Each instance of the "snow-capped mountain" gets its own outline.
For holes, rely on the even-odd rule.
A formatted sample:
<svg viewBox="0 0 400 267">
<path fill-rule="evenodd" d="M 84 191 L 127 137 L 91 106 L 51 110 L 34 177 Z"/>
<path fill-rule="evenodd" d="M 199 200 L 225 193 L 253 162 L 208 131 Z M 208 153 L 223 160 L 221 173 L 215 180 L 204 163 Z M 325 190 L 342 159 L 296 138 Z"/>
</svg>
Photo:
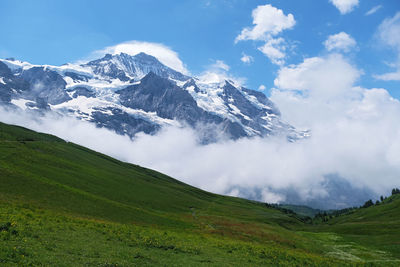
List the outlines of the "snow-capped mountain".
<svg viewBox="0 0 400 267">
<path fill-rule="evenodd" d="M 107 54 L 102 58 L 83 64 L 66 64 L 61 66 L 35 65 L 11 59 L 0 60 L 0 103 L 9 108 L 17 108 L 27 111 L 52 112 L 92 122 L 98 126 L 111 129 L 120 134 L 125 134 L 133 138 L 138 131 L 153 135 L 164 126 L 171 125 L 206 129 L 200 137 L 203 142 L 212 142 L 221 133 L 233 139 L 256 136 L 285 135 L 290 141 L 305 137 L 309 132 L 300 132 L 281 120 L 279 110 L 263 93 L 244 88 L 231 81 L 211 81 L 185 75 L 164 65 L 155 57 L 142 53 L 133 56 L 122 53 L 114 55 Z"/>
<path fill-rule="evenodd" d="M 183 81 L 187 80 L 190 78 L 164 65 L 155 58 L 144 53 L 140 53 L 134 56 L 131 56 L 125 53 L 121 53 L 116 55 L 106 54 L 102 59 L 95 60 L 83 65 L 91 68 L 94 74 L 113 79 L 118 79 L 122 81 L 139 80 L 149 73 L 152 72 L 163 78 L 168 78 Z"/>
</svg>

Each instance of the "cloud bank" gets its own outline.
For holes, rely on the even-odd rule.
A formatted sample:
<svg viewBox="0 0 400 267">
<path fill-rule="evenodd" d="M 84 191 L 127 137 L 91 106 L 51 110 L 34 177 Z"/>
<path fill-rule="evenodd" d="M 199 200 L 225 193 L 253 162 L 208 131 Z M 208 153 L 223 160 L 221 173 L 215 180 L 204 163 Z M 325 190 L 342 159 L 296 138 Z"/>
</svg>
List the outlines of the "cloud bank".
<svg viewBox="0 0 400 267">
<path fill-rule="evenodd" d="M 336 173 L 350 181 L 352 185 L 364 185 L 377 193 L 381 194 L 391 186 L 400 183 L 399 175 L 400 171 L 400 102 L 390 96 L 386 90 L 381 88 L 365 89 L 354 85 L 362 72 L 355 67 L 341 55 L 334 54 L 323 57 L 307 58 L 300 64 L 281 69 L 275 81 L 277 88 L 272 91 L 271 99 L 280 107 L 284 119 L 298 127 L 306 127 L 312 129 L 312 137 L 302 144 L 307 144 L 303 155 L 311 161 L 307 163 L 315 173 L 313 177 L 318 177 L 323 174 Z"/>
</svg>

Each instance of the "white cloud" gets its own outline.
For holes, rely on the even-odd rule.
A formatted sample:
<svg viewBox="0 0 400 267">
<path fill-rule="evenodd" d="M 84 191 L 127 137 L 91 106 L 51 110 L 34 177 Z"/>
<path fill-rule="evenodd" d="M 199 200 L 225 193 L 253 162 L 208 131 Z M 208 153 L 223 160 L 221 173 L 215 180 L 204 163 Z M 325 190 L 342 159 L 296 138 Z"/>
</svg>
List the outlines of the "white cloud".
<svg viewBox="0 0 400 267">
<path fill-rule="evenodd" d="M 400 51 L 400 12 L 398 12 L 391 18 L 386 18 L 380 25 L 378 29 L 378 34 L 382 41 L 383 42 L 387 45 L 392 47 Z"/>
<path fill-rule="evenodd" d="M 224 61 L 220 60 L 215 60 L 215 62 L 207 67 L 207 69 L 198 75 L 198 79 L 203 83 L 222 83 L 226 81 L 227 80 L 229 80 L 236 84 L 236 85 L 241 86 L 245 84 L 246 80 L 245 78 L 241 77 L 236 77 L 229 73 L 228 71 L 230 70 L 230 66 L 225 63 Z"/>
<path fill-rule="evenodd" d="M 220 84 L 225 82 L 226 81 L 230 81 L 236 85 L 237 86 L 244 86 L 246 82 L 246 78 L 242 77 L 237 77 L 230 74 L 225 71 L 224 71 L 207 70 L 203 72 L 197 77 L 201 83 L 212 84 Z"/>
<path fill-rule="evenodd" d="M 261 193 L 261 201 L 268 203 L 279 203 L 285 200 L 285 197 L 279 194 L 274 193 L 269 191 L 268 189 L 264 188 Z"/>
<path fill-rule="evenodd" d="M 352 47 L 353 49 L 356 45 L 356 41 L 348 34 L 344 32 L 340 32 L 340 33 L 332 35 L 330 35 L 326 41 L 325 40 L 324 45 L 328 51 L 336 50 L 339 51 L 349 52 Z"/>
<path fill-rule="evenodd" d="M 261 84 L 258 88 L 259 91 L 262 91 L 266 90 L 266 86 L 262 84 L 262 86 Z"/>
<path fill-rule="evenodd" d="M 162 63 L 167 66 L 173 69 L 185 74 L 189 74 L 189 72 L 183 63 L 180 59 L 178 53 L 174 51 L 170 48 L 160 43 L 155 43 L 139 41 L 128 41 L 116 45 L 107 47 L 103 49 L 93 52 L 89 57 L 89 59 L 96 59 L 101 57 L 108 53 L 109 54 L 114 54 L 125 53 L 131 55 L 135 55 L 142 52 L 146 53 L 155 57 Z"/>
<path fill-rule="evenodd" d="M 243 63 L 248 64 L 252 63 L 254 61 L 253 57 L 244 53 L 243 52 L 241 59 L 240 59 Z"/>
<path fill-rule="evenodd" d="M 285 52 L 286 48 L 285 42 L 283 38 L 277 38 L 275 39 L 271 39 L 267 41 L 264 45 L 258 48 L 260 51 L 270 59 L 272 63 L 279 65 L 283 65 L 285 63 L 284 59 L 286 56 Z"/>
<path fill-rule="evenodd" d="M 400 81 L 400 69 L 394 72 L 387 73 L 378 75 L 374 75 L 374 79 L 375 78 L 379 80 L 390 81 Z"/>
<path fill-rule="evenodd" d="M 382 8 L 382 5 L 379 5 L 375 6 L 369 10 L 369 11 L 365 13 L 365 16 L 367 16 L 371 15 L 375 13 L 380 9 Z"/>
<path fill-rule="evenodd" d="M 264 40 L 268 39 L 272 35 L 276 35 L 286 29 L 290 29 L 294 26 L 296 22 L 292 14 L 285 15 L 282 10 L 276 8 L 268 4 L 267 5 L 259 6 L 252 11 L 253 22 L 254 26 L 252 28 L 248 27 L 243 29 L 241 33 L 237 36 L 235 41 L 248 40 Z"/>
<path fill-rule="evenodd" d="M 287 90 L 300 90 L 316 98 L 317 96 L 321 100 L 344 96 L 348 97 L 351 92 L 349 89 L 361 75 L 360 71 L 356 69 L 347 62 L 341 54 L 331 54 L 324 58 L 320 57 L 306 58 L 302 64 L 284 67 L 279 70 L 278 75 L 274 82 L 277 87 Z"/>
<path fill-rule="evenodd" d="M 383 21 L 378 28 L 377 36 L 384 45 L 390 47 L 395 51 L 396 55 L 396 61 L 392 64 L 397 70 L 393 72 L 383 74 L 374 76 L 375 78 L 388 81 L 393 80 L 400 81 L 400 12 L 397 12 L 392 18 L 388 18 Z"/>
<path fill-rule="evenodd" d="M 225 71 L 229 71 L 230 67 L 230 66 L 227 65 L 224 61 L 220 60 L 216 60 L 214 64 L 211 65 L 212 70 L 213 69 L 217 69 L 217 70 L 219 69 Z"/>
<path fill-rule="evenodd" d="M 286 56 L 285 52 L 286 48 L 286 44 L 283 38 L 276 38 L 276 36 L 285 30 L 293 28 L 296 22 L 292 14 L 285 15 L 282 10 L 268 4 L 266 5 L 259 6 L 252 11 L 253 22 L 254 26 L 244 28 L 238 36 L 236 37 L 235 42 L 246 40 L 261 41 L 265 41 L 264 45 L 258 48 L 262 52 L 275 64 L 282 65 Z"/>
<path fill-rule="evenodd" d="M 346 14 L 351 12 L 359 4 L 359 0 L 330 0 L 331 3 L 339 10 L 341 14 Z"/>
<path fill-rule="evenodd" d="M 272 91 L 271 100 L 277 104 L 281 111 L 284 119 L 298 127 L 304 127 L 312 129 L 312 135 L 307 146 L 311 151 L 313 159 L 319 161 L 317 169 L 328 168 L 323 172 L 335 172 L 348 179 L 353 184 L 363 184 L 375 190 L 380 186 L 380 182 L 386 185 L 399 183 L 400 165 L 396 166 L 400 161 L 400 154 L 399 150 L 400 140 L 398 136 L 400 132 L 400 102 L 390 96 L 386 89 L 367 89 L 353 86 L 361 72 L 341 56 L 332 55 L 324 58 L 307 58 L 301 64 L 282 69 L 275 81 L 277 88 Z M 320 162 L 319 157 L 324 158 Z"/>
</svg>

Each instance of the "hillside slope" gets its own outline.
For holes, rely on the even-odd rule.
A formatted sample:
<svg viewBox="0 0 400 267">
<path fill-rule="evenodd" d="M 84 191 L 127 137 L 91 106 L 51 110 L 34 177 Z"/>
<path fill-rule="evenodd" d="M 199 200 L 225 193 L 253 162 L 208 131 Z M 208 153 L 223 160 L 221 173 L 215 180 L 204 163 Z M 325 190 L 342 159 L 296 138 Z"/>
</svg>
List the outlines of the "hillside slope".
<svg viewBox="0 0 400 267">
<path fill-rule="evenodd" d="M 344 257 L 333 253 L 337 245 L 326 239 L 330 225 L 308 226 L 294 215 L 289 215 L 261 203 L 209 193 L 190 186 L 157 172 L 134 165 L 121 162 L 96 152 L 49 135 L 41 134 L 23 128 L 0 123 L 0 265 L 29 265 L 78 266 L 83 265 L 106 266 L 143 266 L 147 265 L 190 266 L 204 265 L 209 266 L 255 266 L 264 265 L 341 266 L 368 263 L 375 263 L 395 266 L 398 262 L 398 246 L 388 250 L 383 254 L 375 254 L 376 248 L 363 243 L 358 244 L 368 256 Z M 338 231 L 335 236 L 343 235 Z"/>
<path fill-rule="evenodd" d="M 392 195 L 381 203 L 367 208 L 361 208 L 353 210 L 347 213 L 333 218 L 322 224 L 314 226 L 312 230 L 320 232 L 327 232 L 341 237 L 338 243 L 343 242 L 353 242 L 354 246 L 350 248 L 361 257 L 373 258 L 377 255 L 371 255 L 357 248 L 359 245 L 370 248 L 382 256 L 388 254 L 400 259 L 400 195 Z"/>
<path fill-rule="evenodd" d="M 268 210 L 260 204 L 237 198 L 225 197 L 209 193 L 187 185 L 154 171 L 130 164 L 124 163 L 104 155 L 65 141 L 49 135 L 44 135 L 29 131 L 24 128 L 0 124 L 1 156 L 1 180 L 0 193 L 11 198 L 24 198 L 30 201 L 34 201 L 42 207 L 59 211 L 71 212 L 78 215 L 121 222 L 149 223 L 174 227 L 182 221 L 180 216 L 189 215 L 194 211 L 210 214 L 218 214 L 222 212 L 229 216 L 250 220 L 263 221 L 273 218 L 275 222 L 298 223 L 295 219 L 289 218 L 274 210 Z M 250 204 L 253 210 L 247 210 Z"/>
</svg>

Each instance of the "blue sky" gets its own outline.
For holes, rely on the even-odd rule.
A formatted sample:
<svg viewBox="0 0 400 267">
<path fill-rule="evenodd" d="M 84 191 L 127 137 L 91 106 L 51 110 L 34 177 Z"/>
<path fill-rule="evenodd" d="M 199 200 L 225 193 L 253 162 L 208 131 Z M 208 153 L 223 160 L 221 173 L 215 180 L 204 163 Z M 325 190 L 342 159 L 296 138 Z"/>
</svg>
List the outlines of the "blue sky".
<svg viewBox="0 0 400 267">
<path fill-rule="evenodd" d="M 2 30 L 0 41 L 0 58 L 12 57 L 37 64 L 49 64 L 58 65 L 68 62 L 73 62 L 86 57 L 95 51 L 124 42 L 134 40 L 161 43 L 176 51 L 181 59 L 192 74 L 200 74 L 220 59 L 229 66 L 231 75 L 246 78 L 246 86 L 255 89 L 264 84 L 268 95 L 280 68 L 293 64 L 301 64 L 305 58 L 316 57 L 323 57 L 332 52 L 340 53 L 363 73 L 356 84 L 367 88 L 380 87 L 387 89 L 393 97 L 400 99 L 400 79 L 385 80 L 379 79 L 376 75 L 397 71 L 400 63 L 398 42 L 389 44 L 380 38 L 379 27 L 385 19 L 393 18 L 400 9 L 400 1 L 394 0 L 381 1 L 375 0 L 346 0 L 350 2 L 359 2 L 349 10 L 342 12 L 330 0 L 271 0 L 267 1 L 225 0 L 175 0 L 89 1 L 82 0 L 54 1 L 28 1 L 2 0 L 0 22 Z M 253 25 L 252 10 L 268 4 L 283 12 L 283 17 L 292 14 L 295 24 L 267 37 L 235 41 L 245 27 L 252 29 Z M 258 49 L 269 40 L 282 38 L 285 56 L 283 64 L 274 64 L 271 59 Z M 328 37 L 342 32 L 346 33 L 355 43 L 350 48 L 328 51 L 324 44 Z M 244 54 L 251 57 L 250 64 L 240 61 Z M 366 15 L 373 7 L 377 8 L 376 12 Z"/>
</svg>

